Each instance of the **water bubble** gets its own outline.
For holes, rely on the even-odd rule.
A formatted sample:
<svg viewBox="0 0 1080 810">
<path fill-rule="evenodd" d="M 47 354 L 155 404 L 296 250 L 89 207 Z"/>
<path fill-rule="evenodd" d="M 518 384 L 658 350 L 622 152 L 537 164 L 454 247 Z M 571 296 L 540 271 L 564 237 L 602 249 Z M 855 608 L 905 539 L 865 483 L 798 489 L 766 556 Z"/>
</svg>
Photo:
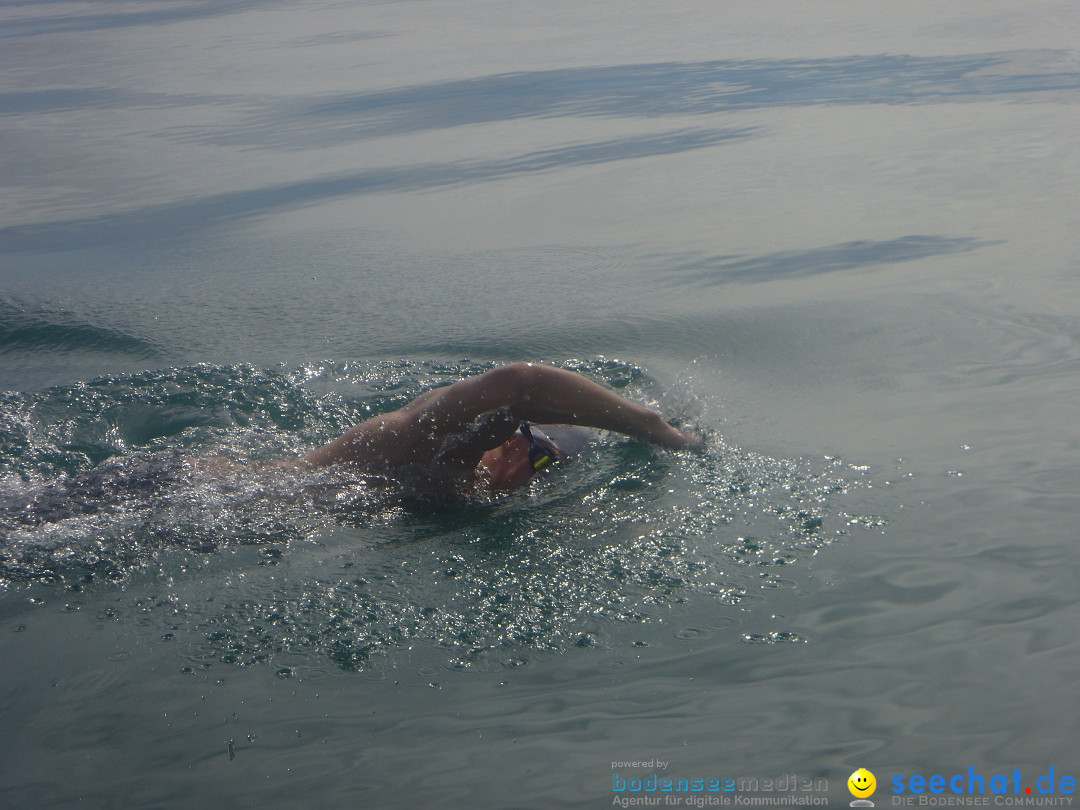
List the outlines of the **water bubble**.
<svg viewBox="0 0 1080 810">
<path fill-rule="evenodd" d="M 687 627 L 675 632 L 674 637 L 680 640 L 693 640 L 709 636 L 708 635 L 708 631 L 704 629 L 695 627 Z"/>
</svg>

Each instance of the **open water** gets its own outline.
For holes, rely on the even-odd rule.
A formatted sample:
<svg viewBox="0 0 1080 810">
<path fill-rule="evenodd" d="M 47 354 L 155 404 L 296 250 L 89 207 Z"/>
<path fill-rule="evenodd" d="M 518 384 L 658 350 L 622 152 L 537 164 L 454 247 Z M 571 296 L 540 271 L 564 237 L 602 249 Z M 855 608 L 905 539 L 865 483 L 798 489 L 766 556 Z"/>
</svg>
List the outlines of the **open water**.
<svg viewBox="0 0 1080 810">
<path fill-rule="evenodd" d="M 876 806 L 894 806 L 911 775 L 983 775 L 987 802 L 1062 799 L 1079 770 L 1080 493 L 1080 7 L 1068 1 L 542 3 L 219 0 L 0 0 L 0 806 L 11 807 L 603 808 L 630 796 L 690 808 L 710 799 L 848 806 L 847 775 L 861 766 L 877 774 Z M 177 458 L 219 452 L 247 465 L 306 449 L 433 386 L 519 358 L 571 367 L 709 433 L 703 453 L 668 453 L 606 435 L 577 463 L 522 492 L 460 506 L 425 506 L 387 497 L 379 482 L 292 473 L 216 477 L 178 469 Z M 731 784 L 729 792 L 678 790 L 678 779 Z M 677 787 L 646 791 L 654 773 Z"/>
</svg>

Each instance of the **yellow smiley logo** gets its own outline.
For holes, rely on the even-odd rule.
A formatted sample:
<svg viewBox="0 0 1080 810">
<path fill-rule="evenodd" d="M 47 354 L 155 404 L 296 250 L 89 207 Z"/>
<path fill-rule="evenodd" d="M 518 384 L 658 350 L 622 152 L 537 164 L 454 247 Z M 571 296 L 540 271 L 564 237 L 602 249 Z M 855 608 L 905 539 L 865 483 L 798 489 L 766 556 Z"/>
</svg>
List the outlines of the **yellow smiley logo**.
<svg viewBox="0 0 1080 810">
<path fill-rule="evenodd" d="M 851 774 L 847 782 L 850 793 L 854 796 L 860 798 L 866 798 L 873 794 L 876 788 L 876 779 L 873 773 L 864 768 L 860 768 Z"/>
</svg>

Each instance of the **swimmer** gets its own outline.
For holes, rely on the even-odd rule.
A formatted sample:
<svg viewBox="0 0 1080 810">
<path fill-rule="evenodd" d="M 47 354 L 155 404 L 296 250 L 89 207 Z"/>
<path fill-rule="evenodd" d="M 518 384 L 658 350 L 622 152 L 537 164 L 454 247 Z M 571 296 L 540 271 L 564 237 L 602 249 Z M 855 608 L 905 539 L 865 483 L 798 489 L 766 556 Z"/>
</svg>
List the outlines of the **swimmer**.
<svg viewBox="0 0 1080 810">
<path fill-rule="evenodd" d="M 669 425 L 659 413 L 621 397 L 613 391 L 572 371 L 520 361 L 426 392 L 396 411 L 376 416 L 350 428 L 343 435 L 302 457 L 300 467 L 325 467 L 333 465 L 379 466 L 421 475 L 437 486 L 461 486 L 484 482 L 494 490 L 510 490 L 526 484 L 535 475 L 568 455 L 567 448 L 548 436 L 543 425 L 570 425 L 614 431 L 670 449 L 699 445 L 701 438 Z"/>
<path fill-rule="evenodd" d="M 424 393 L 400 409 L 368 419 L 327 444 L 299 457 L 250 467 L 220 455 L 189 457 L 168 452 L 144 453 L 111 459 L 92 469 L 40 485 L 13 498 L 0 499 L 0 537 L 5 528 L 31 527 L 153 502 L 159 495 L 199 481 L 235 479 L 256 470 L 328 468 L 339 464 L 350 479 L 352 466 L 359 477 L 387 475 L 416 494 L 468 492 L 481 485 L 500 492 L 521 487 L 556 463 L 576 454 L 592 435 L 585 427 L 610 430 L 672 449 L 699 445 L 701 438 L 669 425 L 658 413 L 574 372 L 539 364 L 513 363 Z"/>
</svg>

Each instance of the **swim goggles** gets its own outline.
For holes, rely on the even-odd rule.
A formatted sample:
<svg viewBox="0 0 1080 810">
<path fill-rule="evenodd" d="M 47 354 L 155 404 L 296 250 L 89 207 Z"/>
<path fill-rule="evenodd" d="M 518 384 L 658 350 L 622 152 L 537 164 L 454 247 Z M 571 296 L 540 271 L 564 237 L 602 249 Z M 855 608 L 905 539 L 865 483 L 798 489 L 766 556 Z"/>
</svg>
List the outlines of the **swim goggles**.
<svg viewBox="0 0 1080 810">
<path fill-rule="evenodd" d="M 562 458 L 565 454 L 561 452 L 552 440 L 529 422 L 521 422 L 519 430 L 529 442 L 528 459 L 535 475 L 543 471 Z"/>
</svg>

